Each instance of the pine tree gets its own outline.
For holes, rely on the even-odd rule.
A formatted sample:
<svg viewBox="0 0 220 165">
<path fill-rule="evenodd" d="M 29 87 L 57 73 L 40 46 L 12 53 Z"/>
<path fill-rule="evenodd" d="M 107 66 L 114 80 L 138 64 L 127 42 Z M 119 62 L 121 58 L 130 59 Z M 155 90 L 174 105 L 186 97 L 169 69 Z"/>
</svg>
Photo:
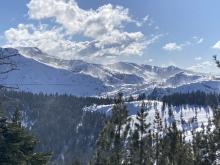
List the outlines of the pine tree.
<svg viewBox="0 0 220 165">
<path fill-rule="evenodd" d="M 138 100 L 145 100 L 146 98 L 146 94 L 144 93 L 141 94 L 140 93 L 137 99 Z"/>
<path fill-rule="evenodd" d="M 140 109 L 137 113 L 136 118 L 137 122 L 135 124 L 135 128 L 132 140 L 133 147 L 131 150 L 132 154 L 136 152 L 136 154 L 132 155 L 132 159 L 133 164 L 145 165 L 150 164 L 150 158 L 149 147 L 150 149 L 148 142 L 149 141 L 147 133 L 150 126 L 151 125 L 146 123 L 146 118 L 148 114 L 146 111 L 147 108 L 144 102 L 143 101 Z"/>
<path fill-rule="evenodd" d="M 162 118 L 161 120 L 160 114 L 157 108 L 154 106 L 156 108 L 155 110 L 154 125 L 154 145 L 155 159 L 156 163 L 159 163 L 159 161 L 161 154 L 161 140 L 163 132 Z"/>
<path fill-rule="evenodd" d="M 163 116 L 166 108 L 166 104 L 163 100 L 162 105 L 162 110 L 161 108 L 162 112 L 162 114 Z"/>
<path fill-rule="evenodd" d="M 168 113 L 169 119 L 169 123 L 172 123 L 174 120 L 173 110 L 171 105 L 169 103 L 168 108 Z"/>
<path fill-rule="evenodd" d="M 166 147 L 163 147 L 162 154 L 163 155 L 161 159 L 160 164 L 175 165 L 193 165 L 192 152 L 190 143 L 185 142 L 185 138 L 182 132 L 177 129 L 176 123 L 177 122 L 173 121 L 171 126 L 169 127 L 167 132 L 166 133 L 166 134 L 162 140 L 163 141 L 162 144 Z"/>
<path fill-rule="evenodd" d="M 202 128 L 204 129 L 200 132 L 192 131 L 193 139 L 192 143 L 193 147 L 193 156 L 194 164 L 197 165 L 201 165 L 205 164 L 209 165 L 210 163 L 207 156 L 208 149 L 207 136 L 205 134 L 205 127 Z"/>
<path fill-rule="evenodd" d="M 214 120 L 213 122 L 215 126 L 215 128 L 213 132 L 213 135 L 212 144 L 214 144 L 214 146 L 211 151 L 215 156 L 214 160 L 215 159 L 213 163 L 217 164 L 220 163 L 220 111 L 218 108 L 215 112 L 214 116 Z"/>
<path fill-rule="evenodd" d="M 110 119 L 105 126 L 101 133 L 99 138 L 97 142 L 97 151 L 94 159 L 94 164 L 96 165 L 100 165 L 104 164 L 109 165 L 118 165 L 122 164 L 123 159 L 126 152 L 124 148 L 125 140 L 127 136 L 129 122 L 128 117 L 128 113 L 127 108 L 123 100 L 123 94 L 119 93 L 115 99 L 114 101 L 114 105 L 112 109 L 112 114 Z M 126 126 L 124 130 L 123 131 L 123 126 Z"/>
<path fill-rule="evenodd" d="M 140 139 L 139 133 L 137 129 L 133 130 L 135 131 L 130 130 L 130 133 L 128 139 L 128 155 L 126 159 L 126 164 L 131 165 L 139 165 L 139 149 L 140 143 L 139 139 Z"/>
<path fill-rule="evenodd" d="M 130 95 L 128 99 L 128 102 L 130 102 L 134 101 L 134 99 L 132 95 Z"/>
<path fill-rule="evenodd" d="M 214 139 L 213 140 L 214 145 L 215 143 L 215 148 L 212 152 L 216 154 L 215 158 L 215 162 L 213 163 L 218 164 L 220 163 L 220 109 L 218 108 L 216 108 L 217 103 L 216 105 L 214 103 L 216 109 L 214 112 L 214 122 L 213 120 L 215 127 L 215 128 L 213 132 Z M 220 63 L 219 58 L 218 60 L 216 55 L 214 56 L 213 57 L 215 62 L 218 68 L 220 68 Z M 218 103 L 219 103 L 219 100 L 215 101 Z M 213 105 L 212 107 L 214 107 Z"/>
<path fill-rule="evenodd" d="M 51 154 L 47 153 L 43 153 L 35 152 L 34 150 L 35 146 L 37 143 L 37 139 L 33 136 L 26 132 L 22 126 L 21 123 L 20 115 L 18 110 L 16 110 L 13 116 L 12 121 L 8 121 L 6 117 L 0 117 L 0 164 L 13 164 L 11 165 L 20 164 L 42 165 L 46 164 Z"/>
</svg>

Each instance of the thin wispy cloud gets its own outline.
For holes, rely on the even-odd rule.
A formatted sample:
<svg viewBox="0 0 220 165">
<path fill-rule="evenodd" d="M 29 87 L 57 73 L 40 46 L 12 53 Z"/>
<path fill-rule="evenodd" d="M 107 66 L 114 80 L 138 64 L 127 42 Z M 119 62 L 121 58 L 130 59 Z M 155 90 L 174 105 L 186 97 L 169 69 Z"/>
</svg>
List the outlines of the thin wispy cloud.
<svg viewBox="0 0 220 165">
<path fill-rule="evenodd" d="M 166 44 L 163 46 L 164 51 L 165 50 L 166 50 L 170 51 L 179 50 L 177 51 L 182 50 L 182 45 L 178 45 L 178 44 L 174 42 L 171 42 Z"/>
<path fill-rule="evenodd" d="M 204 40 L 204 39 L 200 37 L 194 36 L 191 40 L 187 41 L 184 42 L 179 44 L 175 42 L 170 42 L 165 44 L 163 47 L 164 50 L 173 51 L 179 51 L 183 49 L 184 47 L 192 45 L 196 45 L 201 44 Z"/>
<path fill-rule="evenodd" d="M 195 36 L 193 38 L 195 44 L 200 44 L 204 42 L 204 38 Z"/>
<path fill-rule="evenodd" d="M 198 56 L 200 57 L 197 57 L 193 58 L 197 61 L 203 60 L 202 59 L 202 57 Z"/>
<path fill-rule="evenodd" d="M 154 59 L 150 58 L 146 61 L 149 62 L 150 62 L 150 63 L 154 61 Z"/>
<path fill-rule="evenodd" d="M 213 62 L 209 61 L 204 61 L 199 63 L 198 63 L 188 68 L 187 69 L 198 72 L 198 71 L 203 72 L 211 71 L 207 68 L 211 68 L 213 66 Z"/>
</svg>

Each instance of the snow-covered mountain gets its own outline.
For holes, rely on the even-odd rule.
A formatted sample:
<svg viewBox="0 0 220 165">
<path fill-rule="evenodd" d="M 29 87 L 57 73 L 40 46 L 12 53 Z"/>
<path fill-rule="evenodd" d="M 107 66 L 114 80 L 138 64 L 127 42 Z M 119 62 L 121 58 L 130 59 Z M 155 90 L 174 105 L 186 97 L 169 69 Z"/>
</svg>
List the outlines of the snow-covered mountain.
<svg viewBox="0 0 220 165">
<path fill-rule="evenodd" d="M 81 60 L 63 60 L 55 58 L 55 56 L 48 55 L 37 48 L 27 47 L 20 47 L 15 49 L 11 48 L 0 48 L 0 53 L 6 55 L 19 54 L 11 59 L 17 64 L 18 70 L 11 72 L 3 79 L 2 78 L 0 83 L 18 87 L 21 90 L 39 93 L 39 92 L 50 93 L 58 93 L 62 94 L 65 93 L 80 96 L 114 95 L 120 91 L 126 95 L 143 93 L 150 94 L 153 92 L 154 94 L 158 93 L 161 95 L 180 91 L 185 92 L 196 90 L 199 90 L 211 92 L 220 92 L 220 81 L 215 78 L 205 74 L 197 73 L 179 68 L 174 66 L 164 67 L 159 67 L 147 65 L 139 65 L 134 63 L 120 62 L 105 65 L 89 63 Z"/>
<path fill-rule="evenodd" d="M 77 95 L 81 96 L 85 96 L 96 95 L 98 91 L 106 91 L 107 88 L 102 81 L 96 78 L 89 75 L 78 73 L 74 73 L 66 68 L 62 69 L 61 68 L 52 67 L 34 59 L 27 57 L 28 56 L 17 55 L 12 59 L 17 65 L 17 70 L 10 72 L 5 76 L 1 80 L 1 84 L 5 84 L 11 87 L 16 87 L 20 90 L 28 91 L 36 93 L 42 92 L 47 93 L 57 93 L 64 94 L 64 93 Z M 14 49 L 0 49 L 2 52 L 9 54 L 15 54 L 19 52 Z"/>
</svg>

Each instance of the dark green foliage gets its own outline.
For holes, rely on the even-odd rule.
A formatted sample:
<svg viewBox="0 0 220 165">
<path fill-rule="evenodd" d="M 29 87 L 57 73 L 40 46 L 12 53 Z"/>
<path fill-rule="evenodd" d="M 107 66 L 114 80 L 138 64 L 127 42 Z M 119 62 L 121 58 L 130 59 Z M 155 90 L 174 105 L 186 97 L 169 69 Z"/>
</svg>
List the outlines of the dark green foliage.
<svg viewBox="0 0 220 165">
<path fill-rule="evenodd" d="M 48 153 L 39 152 L 35 152 L 34 149 L 37 143 L 37 139 L 33 136 L 25 131 L 23 127 L 21 125 L 20 115 L 17 109 L 12 117 L 12 121 L 8 121 L 5 117 L 0 117 L 0 164 L 5 165 L 24 165 L 28 164 L 35 165 L 42 165 L 47 164 L 50 154 Z"/>
<path fill-rule="evenodd" d="M 152 147 L 152 141 L 150 132 L 148 132 L 148 130 L 150 126 L 150 124 L 147 124 L 146 121 L 148 106 L 143 102 L 141 107 L 136 116 L 137 122 L 136 124 L 135 122 L 135 127 L 134 132 L 129 135 L 131 136 L 128 140 L 128 147 L 129 155 L 128 159 L 129 164 L 140 165 L 147 165 L 152 164 L 151 161 L 151 152 L 150 148 Z"/>
<path fill-rule="evenodd" d="M 130 95 L 127 101 L 130 102 L 134 101 L 134 99 L 132 95 Z"/>
<path fill-rule="evenodd" d="M 183 165 L 187 164 L 188 165 L 192 164 L 193 159 L 192 158 L 192 152 L 190 143 L 188 143 L 184 140 L 184 136 L 182 132 L 177 129 L 176 123 L 177 122 L 173 121 L 171 126 L 169 127 L 168 128 L 165 135 L 164 136 L 161 140 L 162 146 L 164 146 L 162 149 L 162 156 L 160 157 L 159 164 L 165 164 L 170 165 L 168 164 L 177 165 Z"/>
<path fill-rule="evenodd" d="M 77 158 L 81 164 L 85 164 L 89 160 L 91 155 L 94 151 L 95 147 L 95 143 L 97 139 L 98 135 L 104 124 L 107 119 L 106 115 L 96 112 L 83 112 L 82 109 L 84 106 L 88 106 L 94 104 L 109 104 L 113 102 L 111 99 L 97 98 L 87 98 L 64 95 L 53 95 L 35 94 L 23 92 L 4 91 L 0 93 L 0 99 L 2 102 L 3 107 L 5 107 L 4 111 L 7 116 L 11 119 L 12 113 L 15 109 L 16 105 L 21 111 L 22 117 L 22 121 L 25 123 L 26 129 L 30 129 L 31 133 L 37 136 L 40 142 L 37 144 L 36 149 L 38 151 L 52 151 L 52 156 L 50 160 L 51 163 L 70 165 L 74 162 Z"/>
<path fill-rule="evenodd" d="M 137 99 L 138 100 L 142 100 L 146 99 L 146 94 L 144 93 L 141 94 L 140 93 Z"/>
<path fill-rule="evenodd" d="M 80 165 L 80 161 L 77 159 L 71 164 L 74 165 Z"/>
<path fill-rule="evenodd" d="M 64 95 L 60 96 L 56 95 L 47 95 L 41 94 L 37 95 L 29 93 L 6 92 L 0 96 L 3 107 L 6 107 L 5 111 L 10 120 L 17 125 L 21 125 L 20 120 L 20 115 L 16 113 L 12 116 L 13 107 L 18 106 L 22 114 L 22 122 L 24 122 L 27 129 L 31 129 L 31 132 L 36 135 L 40 141 L 34 152 L 41 151 L 52 151 L 51 163 L 64 164 L 70 165 L 75 164 L 86 164 L 92 154 L 96 148 L 94 159 L 88 164 L 103 165 L 138 165 L 142 164 L 150 165 L 156 162 L 159 165 L 205 165 L 214 164 L 220 155 L 216 154 L 220 147 L 219 127 L 220 123 L 219 110 L 214 111 L 215 120 L 209 122 L 209 126 L 203 126 L 204 130 L 200 132 L 193 131 L 193 141 L 189 142 L 185 141 L 184 132 L 177 131 L 176 122 L 173 116 L 173 105 L 178 104 L 182 105 L 182 101 L 178 101 L 179 96 L 173 102 L 174 97 L 166 98 L 168 102 L 164 102 L 164 108 L 169 107 L 169 115 L 168 124 L 162 125 L 162 120 L 159 113 L 161 110 L 157 108 L 156 101 L 153 106 L 155 110 L 155 117 L 153 125 L 150 129 L 146 118 L 149 106 L 143 104 L 140 110 L 137 114 L 137 121 L 132 130 L 130 127 L 131 124 L 127 109 L 122 98 L 122 94 L 119 94 L 114 101 L 115 105 L 112 110 L 112 116 L 108 118 L 103 114 L 92 112 L 83 112 L 82 109 L 85 105 L 100 104 L 107 104 L 112 103 L 112 99 L 86 98 L 81 98 Z M 32 155 L 31 164 L 39 164 L 45 160 L 40 153 Z M 25 144 L 24 148 L 32 151 L 37 141 L 33 143 Z M 215 106 L 217 98 L 212 101 L 210 96 L 206 95 L 206 102 Z M 189 104 L 199 103 L 201 98 L 197 95 Z M 215 125 L 215 130 L 210 129 L 213 122 Z M 95 142 L 98 137 L 97 148 L 95 147 Z M 24 140 L 30 141 L 29 136 Z M 191 98 L 191 96 L 183 95 L 185 97 Z M 20 157 L 22 161 L 26 158 Z M 163 115 L 163 109 L 161 114 Z"/>
<path fill-rule="evenodd" d="M 180 105 L 187 105 L 185 104 L 191 105 L 195 105 L 204 106 L 208 105 L 214 107 L 216 107 L 220 102 L 220 95 L 218 94 L 212 93 L 214 94 L 208 93 L 208 94 L 204 92 L 197 91 L 197 92 L 188 93 L 182 94 L 184 93 L 175 93 L 171 95 L 165 96 L 161 99 L 163 102 L 169 105 L 179 106 Z"/>
<path fill-rule="evenodd" d="M 98 165 L 118 165 L 122 164 L 125 153 L 126 155 L 126 150 L 124 150 L 124 146 L 128 131 L 127 130 L 129 129 L 128 122 L 128 113 L 126 105 L 124 104 L 123 97 L 122 93 L 119 93 L 116 97 L 114 101 L 114 105 L 112 109 L 112 113 L 111 117 L 101 132 L 97 142 L 97 146 L 98 145 L 96 154 L 94 158 L 93 164 Z M 125 126 L 125 129 L 123 129 L 123 126 Z"/>
<path fill-rule="evenodd" d="M 154 128 L 155 132 L 153 133 L 154 145 L 154 158 L 157 163 L 161 162 L 160 161 L 160 158 L 162 153 L 161 148 L 162 150 L 162 145 L 161 141 L 163 129 L 162 120 L 159 113 L 158 109 L 155 107 L 156 108 L 155 111 L 154 124 Z"/>
</svg>

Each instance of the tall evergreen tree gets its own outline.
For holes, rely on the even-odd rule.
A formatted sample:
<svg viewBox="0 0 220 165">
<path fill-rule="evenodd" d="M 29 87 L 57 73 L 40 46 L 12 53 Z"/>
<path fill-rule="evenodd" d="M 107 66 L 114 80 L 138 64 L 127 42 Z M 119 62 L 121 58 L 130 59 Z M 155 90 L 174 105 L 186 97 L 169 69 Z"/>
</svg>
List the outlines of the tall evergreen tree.
<svg viewBox="0 0 220 165">
<path fill-rule="evenodd" d="M 160 114 L 158 109 L 154 106 L 156 108 L 155 110 L 154 125 L 154 148 L 155 146 L 154 151 L 155 159 L 156 163 L 159 163 L 159 161 L 161 154 L 161 146 L 162 148 L 161 142 L 163 131 L 162 118 L 161 120 Z"/>
<path fill-rule="evenodd" d="M 140 109 L 137 113 L 136 118 L 137 122 L 135 123 L 135 127 L 134 132 L 132 136 L 132 147 L 134 148 L 130 148 L 131 155 L 132 159 L 132 164 L 145 165 L 151 164 L 150 163 L 151 160 L 150 155 L 151 155 L 150 150 L 150 142 L 149 144 L 150 139 L 149 135 L 146 134 L 149 132 L 148 129 L 150 126 L 151 125 L 146 123 L 146 118 L 148 114 L 149 113 L 145 110 L 149 109 L 146 106 L 144 102 L 143 101 Z"/>
<path fill-rule="evenodd" d="M 218 164 L 220 163 L 220 111 L 218 108 L 215 112 L 214 116 L 214 120 L 213 122 L 215 126 L 215 128 L 213 132 L 213 139 L 212 144 L 214 144 L 213 149 L 212 147 L 212 152 L 215 157 L 215 159 L 213 163 Z"/>
<path fill-rule="evenodd" d="M 19 114 L 18 110 L 16 110 L 13 116 L 12 121 L 8 121 L 6 117 L 0 117 L 0 164 L 6 165 L 10 164 L 11 165 L 30 165 L 28 164 L 35 165 L 42 165 L 47 164 L 50 155 L 49 153 L 45 153 L 35 152 L 34 150 L 36 143 L 37 145 L 37 140 L 36 138 L 25 131 L 21 124 L 20 114 Z"/>
<path fill-rule="evenodd" d="M 149 159 L 146 160 L 146 158 L 150 155 L 145 155 L 150 153 L 145 153 L 147 152 L 147 148 L 146 148 L 148 144 L 146 143 L 147 141 L 147 139 L 143 137 L 145 136 L 146 137 L 147 130 L 150 126 L 151 125 L 146 123 L 146 117 L 148 116 L 148 112 L 147 114 L 146 109 L 148 109 L 148 106 L 147 108 L 144 102 L 142 102 L 142 105 L 140 111 L 138 111 L 136 118 L 138 122 L 138 123 L 135 124 L 136 128 L 138 131 L 140 135 L 140 144 L 139 155 L 140 153 L 139 158 L 139 164 L 142 165 L 147 164 L 147 161 L 151 160 Z"/>
<path fill-rule="evenodd" d="M 108 165 L 121 165 L 124 160 L 124 156 L 126 151 L 124 150 L 124 146 L 127 135 L 129 123 L 128 120 L 128 113 L 127 108 L 123 100 L 123 94 L 119 93 L 116 97 L 114 101 L 114 105 L 112 109 L 112 114 L 110 119 L 103 129 L 97 142 L 98 148 L 97 146 L 97 151 L 95 157 L 94 164 L 99 165 L 105 164 Z M 126 125 L 125 129 L 122 127 Z"/>
</svg>

